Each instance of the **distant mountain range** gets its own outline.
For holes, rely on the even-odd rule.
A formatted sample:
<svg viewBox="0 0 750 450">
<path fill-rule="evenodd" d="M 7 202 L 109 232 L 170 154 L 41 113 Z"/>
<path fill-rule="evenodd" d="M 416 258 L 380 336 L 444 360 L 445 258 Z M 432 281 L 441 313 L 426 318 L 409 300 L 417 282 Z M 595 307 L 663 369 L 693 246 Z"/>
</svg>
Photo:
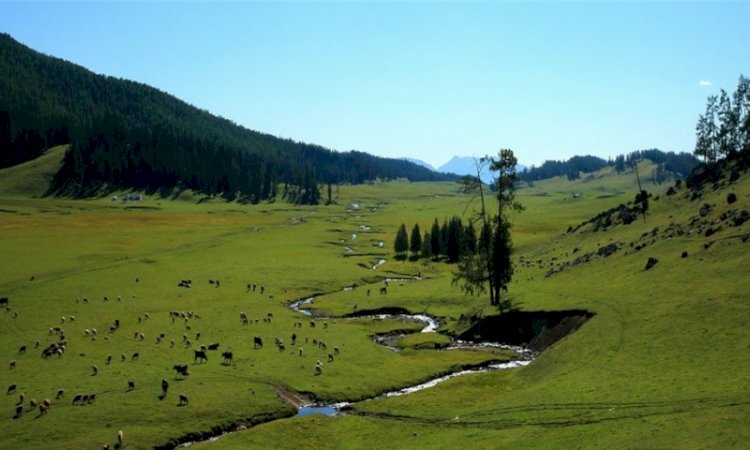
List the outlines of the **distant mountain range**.
<svg viewBox="0 0 750 450">
<path fill-rule="evenodd" d="M 466 156 L 454 156 L 451 160 L 436 169 L 428 163 L 418 159 L 410 158 L 404 158 L 402 159 L 440 173 L 461 175 L 476 175 L 475 157 Z M 492 175 L 488 169 L 482 170 L 481 177 L 482 181 L 488 184 L 492 182 Z M 518 164 L 516 167 L 517 173 L 525 170 L 526 166 Z"/>
</svg>

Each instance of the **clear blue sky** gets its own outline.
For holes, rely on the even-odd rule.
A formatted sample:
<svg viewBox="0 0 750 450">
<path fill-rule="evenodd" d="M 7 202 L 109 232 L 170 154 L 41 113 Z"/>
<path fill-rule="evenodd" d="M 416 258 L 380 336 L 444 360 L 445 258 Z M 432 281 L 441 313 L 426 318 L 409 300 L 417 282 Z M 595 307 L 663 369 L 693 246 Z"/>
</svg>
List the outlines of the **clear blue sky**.
<svg viewBox="0 0 750 450">
<path fill-rule="evenodd" d="M 251 129 L 344 151 L 354 149 L 384 156 L 420 158 L 436 166 L 447 162 L 452 155 L 476 156 L 511 147 L 524 165 L 586 153 L 606 157 L 653 146 L 666 151 L 693 151 L 695 118 L 704 110 L 706 97 L 722 88 L 733 92 L 740 74 L 750 75 L 750 3 L 717 2 L 614 3 L 410 2 L 296 2 L 172 3 L 93 2 L 13 3 L 0 1 L 0 30 L 36 50 L 72 61 L 93 71 L 146 83 Z"/>
</svg>

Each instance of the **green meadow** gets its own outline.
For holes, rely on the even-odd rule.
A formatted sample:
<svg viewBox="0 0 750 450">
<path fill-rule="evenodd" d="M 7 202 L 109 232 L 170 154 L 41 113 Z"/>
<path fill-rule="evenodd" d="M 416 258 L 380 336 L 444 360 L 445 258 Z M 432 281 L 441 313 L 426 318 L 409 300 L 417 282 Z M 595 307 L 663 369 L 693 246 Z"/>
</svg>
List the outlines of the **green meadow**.
<svg viewBox="0 0 750 450">
<path fill-rule="evenodd" d="M 748 223 L 729 227 L 728 211 L 750 210 L 750 179 L 746 174 L 735 183 L 706 188 L 695 201 L 684 187 L 667 197 L 668 184 L 656 185 L 646 176 L 641 181 L 652 196 L 648 215 L 628 225 L 613 223 L 604 230 L 580 224 L 607 209 L 632 201 L 637 188 L 633 174 L 602 173 L 573 182 L 556 178 L 521 188 L 518 197 L 527 210 L 513 215 L 516 270 L 509 294 L 523 311 L 584 309 L 596 314 L 587 323 L 546 350 L 525 368 L 460 376 L 428 389 L 402 397 L 370 398 L 467 367 L 513 359 L 513 352 L 496 349 L 440 350 L 471 323 L 465 318 L 496 314 L 485 298 L 467 296 L 451 283 L 453 267 L 440 262 L 394 259 L 393 239 L 400 223 L 428 230 L 432 222 L 460 214 L 467 219 L 476 206 L 451 183 L 382 182 L 334 188 L 335 205 L 299 207 L 282 202 L 244 205 L 183 193 L 172 200 L 146 195 L 142 202 L 112 201 L 109 195 L 87 200 L 43 197 L 44 187 L 63 150 L 59 149 L 36 161 L 0 171 L 0 296 L 10 298 L 9 310 L 0 312 L 0 389 L 16 383 L 15 393 L 0 393 L 0 449 L 100 448 L 124 431 L 124 448 L 148 448 L 238 425 L 248 429 L 194 447 L 211 449 L 240 448 L 745 448 L 750 438 L 750 368 Z M 356 311 L 396 307 L 438 318 L 441 333 L 410 334 L 397 339 L 398 353 L 372 341 L 373 334 L 421 329 L 418 323 L 388 319 L 343 317 Z M 345 415 L 296 417 L 290 400 L 357 403 Z M 68 342 L 64 355 L 41 358 L 42 349 L 59 339 L 50 328 L 61 327 Z M 307 308 L 322 316 L 312 319 L 289 308 L 290 301 L 320 295 Z M 194 349 L 217 342 L 206 363 L 194 363 Z M 53 403 L 45 416 L 28 406 L 30 398 Z M 86 405 L 71 404 L 77 393 L 96 393 L 96 401 Z M 182 380 L 171 366 L 188 363 L 190 375 Z M 23 414 L 13 418 L 20 393 L 25 393 Z M 598 251 L 612 243 L 618 249 L 608 257 Z M 222 351 L 232 351 L 233 362 L 222 365 Z M 659 260 L 649 271 L 644 268 L 649 256 Z M 285 340 L 284 351 L 273 346 L 275 337 Z M 190 398 L 187 406 L 178 406 L 180 393 Z M 730 206 L 725 199 L 730 191 L 739 199 Z M 263 349 L 254 348 L 253 337 L 263 338 Z M 171 386 L 162 400 L 162 378 Z M 193 280 L 190 288 L 177 286 L 181 280 Z M 323 362 L 322 374 L 314 373 L 317 360 Z M 387 296 L 378 292 L 389 277 Z M 188 315 L 172 321 L 171 311 Z M 644 162 L 640 174 L 651 173 Z"/>
</svg>

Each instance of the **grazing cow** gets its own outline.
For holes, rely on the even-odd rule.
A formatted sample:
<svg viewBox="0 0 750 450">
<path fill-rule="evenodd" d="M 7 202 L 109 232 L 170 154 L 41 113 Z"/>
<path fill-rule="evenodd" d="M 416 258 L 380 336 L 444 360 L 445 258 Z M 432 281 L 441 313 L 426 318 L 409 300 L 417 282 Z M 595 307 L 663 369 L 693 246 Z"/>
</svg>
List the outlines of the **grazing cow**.
<svg viewBox="0 0 750 450">
<path fill-rule="evenodd" d="M 216 350 L 218 349 L 220 344 L 218 343 L 212 343 L 208 345 L 208 350 Z"/>
<path fill-rule="evenodd" d="M 183 406 L 188 405 L 189 401 L 187 396 L 186 395 L 181 393 L 180 395 L 179 393 L 179 401 L 178 406 Z"/>
<path fill-rule="evenodd" d="M 56 399 L 59 399 L 63 397 L 64 395 L 64 389 L 58 389 L 56 396 Z"/>
<path fill-rule="evenodd" d="M 253 340 L 254 342 L 254 347 L 255 349 L 262 348 L 263 346 L 263 342 L 261 337 L 255 336 Z"/>
<path fill-rule="evenodd" d="M 177 376 L 181 376 L 185 379 L 189 374 L 189 369 L 187 364 L 178 364 L 173 366 L 173 369 L 177 372 Z"/>
<path fill-rule="evenodd" d="M 162 379 L 161 383 L 161 387 L 163 394 L 163 396 L 166 396 L 167 393 L 169 388 L 169 384 L 166 379 Z"/>
<path fill-rule="evenodd" d="M 139 352 L 135 352 L 132 354 L 131 361 L 139 360 Z"/>
<path fill-rule="evenodd" d="M 131 391 L 135 389 L 135 382 L 132 380 L 128 380 L 128 391 Z"/>
<path fill-rule="evenodd" d="M 82 402 L 83 394 L 79 393 L 75 395 L 72 402 L 72 405 L 74 405 L 78 402 Z"/>
<path fill-rule="evenodd" d="M 226 365 L 232 364 L 231 363 L 233 359 L 233 353 L 230 351 L 226 351 L 222 353 L 223 360 L 223 364 Z"/>
<path fill-rule="evenodd" d="M 205 351 L 201 349 L 202 350 L 194 350 L 194 363 L 201 361 L 206 362 L 207 362 L 207 356 Z"/>
</svg>

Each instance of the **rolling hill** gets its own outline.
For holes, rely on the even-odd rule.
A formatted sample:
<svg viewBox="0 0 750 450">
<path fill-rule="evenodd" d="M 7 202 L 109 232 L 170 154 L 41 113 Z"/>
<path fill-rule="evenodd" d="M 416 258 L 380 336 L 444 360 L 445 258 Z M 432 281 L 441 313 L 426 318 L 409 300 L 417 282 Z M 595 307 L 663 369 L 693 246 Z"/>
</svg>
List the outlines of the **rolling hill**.
<svg viewBox="0 0 750 450">
<path fill-rule="evenodd" d="M 153 192 L 187 189 L 255 202 L 277 198 L 276 185 L 285 184 L 284 192 L 277 194 L 295 203 L 317 203 L 320 199 L 319 184 L 360 183 L 370 180 L 404 178 L 412 181 L 445 180 L 452 178 L 404 160 L 381 158 L 355 151 L 339 153 L 316 145 L 301 143 L 250 130 L 197 108 L 161 91 L 136 82 L 98 75 L 72 63 L 36 52 L 15 41 L 7 33 L 0 36 L 0 167 L 14 165 L 37 157 L 48 148 L 62 144 L 72 144 L 48 192 L 78 196 L 98 195 L 114 188 L 131 188 Z"/>
</svg>

